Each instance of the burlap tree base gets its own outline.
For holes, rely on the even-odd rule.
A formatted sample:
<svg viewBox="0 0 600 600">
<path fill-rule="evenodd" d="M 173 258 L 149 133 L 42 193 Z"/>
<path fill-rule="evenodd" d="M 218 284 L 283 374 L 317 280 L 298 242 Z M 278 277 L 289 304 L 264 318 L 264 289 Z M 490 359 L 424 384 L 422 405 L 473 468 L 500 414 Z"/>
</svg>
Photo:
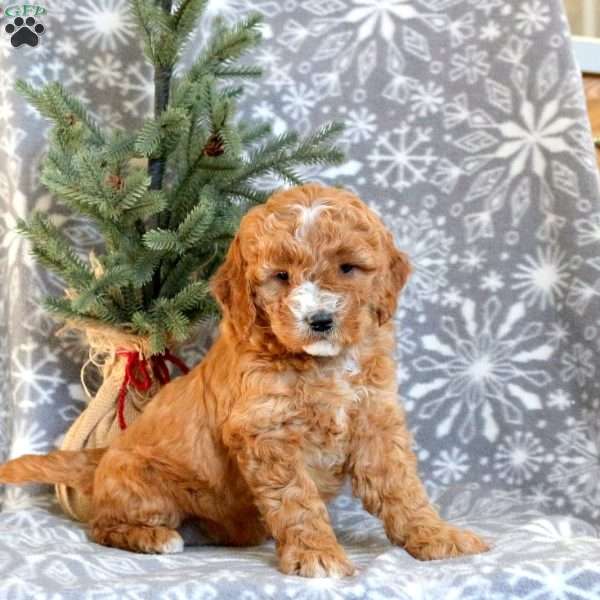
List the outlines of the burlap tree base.
<svg viewBox="0 0 600 600">
<path fill-rule="evenodd" d="M 61 449 L 70 451 L 105 447 L 141 414 L 147 404 L 160 388 L 171 379 L 165 361 L 171 361 L 186 373 L 187 369 L 184 363 L 168 352 L 164 354 L 151 356 L 148 351 L 149 343 L 146 338 L 129 334 L 113 328 L 79 323 L 70 323 L 67 328 L 81 331 L 89 345 L 89 359 L 82 369 L 82 384 L 89 400 L 88 405 L 66 433 Z M 91 498 L 75 489 L 62 485 L 56 485 L 56 494 L 61 507 L 70 517 L 84 522 L 89 520 Z M 98 368 L 103 382 L 95 393 L 90 392 L 86 383 L 86 373 L 89 368 Z"/>
</svg>

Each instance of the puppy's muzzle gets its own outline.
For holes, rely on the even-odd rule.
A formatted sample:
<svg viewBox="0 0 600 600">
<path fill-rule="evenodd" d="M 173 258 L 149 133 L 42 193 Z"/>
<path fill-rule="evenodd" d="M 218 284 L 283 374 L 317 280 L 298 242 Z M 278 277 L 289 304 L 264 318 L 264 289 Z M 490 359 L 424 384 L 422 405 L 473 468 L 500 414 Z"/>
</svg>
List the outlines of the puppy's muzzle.
<svg viewBox="0 0 600 600">
<path fill-rule="evenodd" d="M 332 313 L 327 312 L 323 311 L 319 311 L 311 315 L 308 319 L 308 323 L 312 331 L 316 333 L 326 333 L 333 329 L 334 321 Z"/>
</svg>

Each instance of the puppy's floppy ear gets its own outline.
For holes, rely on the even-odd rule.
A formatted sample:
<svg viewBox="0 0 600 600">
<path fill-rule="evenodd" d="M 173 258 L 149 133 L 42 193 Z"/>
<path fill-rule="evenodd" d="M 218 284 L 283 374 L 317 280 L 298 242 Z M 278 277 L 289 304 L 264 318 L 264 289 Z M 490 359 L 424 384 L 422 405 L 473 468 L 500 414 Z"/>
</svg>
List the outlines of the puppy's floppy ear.
<svg viewBox="0 0 600 600">
<path fill-rule="evenodd" d="M 252 292 L 250 284 L 246 276 L 247 265 L 241 253 L 241 242 L 238 234 L 231 244 L 224 262 L 213 277 L 211 284 L 211 289 L 221 308 L 225 317 L 231 321 L 239 335 L 246 336 L 249 332 L 256 319 L 256 309 L 252 297 Z"/>
<path fill-rule="evenodd" d="M 406 283 L 411 272 L 410 262 L 407 255 L 396 248 L 394 244 L 392 236 L 387 234 L 385 246 L 386 246 L 389 263 L 379 282 L 379 286 L 376 292 L 376 312 L 380 326 L 391 319 L 396 311 L 398 295 Z"/>
</svg>

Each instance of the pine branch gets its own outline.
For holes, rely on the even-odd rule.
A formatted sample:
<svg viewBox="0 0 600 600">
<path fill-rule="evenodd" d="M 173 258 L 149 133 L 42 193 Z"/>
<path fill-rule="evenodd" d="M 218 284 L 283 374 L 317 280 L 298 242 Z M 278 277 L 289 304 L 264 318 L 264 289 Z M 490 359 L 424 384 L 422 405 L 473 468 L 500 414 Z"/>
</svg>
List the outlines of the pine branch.
<svg viewBox="0 0 600 600">
<path fill-rule="evenodd" d="M 218 26 L 206 49 L 192 66 L 188 75 L 190 81 L 197 81 L 207 74 L 216 75 L 217 70 L 225 68 L 259 43 L 262 38 L 258 28 L 262 22 L 262 15 L 254 13 L 232 27 Z"/>
<path fill-rule="evenodd" d="M 175 9 L 174 18 L 174 28 L 180 41 L 183 43 L 192 32 L 199 21 L 207 6 L 209 0 L 181 0 Z"/>
<path fill-rule="evenodd" d="M 92 273 L 82 260 L 75 253 L 68 241 L 52 223 L 49 219 L 39 214 L 34 214 L 29 223 L 19 219 L 16 230 L 31 242 L 33 254 L 42 264 L 62 278 L 69 286 L 76 287 L 88 285 L 93 279 Z"/>
<path fill-rule="evenodd" d="M 101 144 L 105 141 L 103 134 L 81 102 L 66 92 L 60 83 L 56 82 L 51 83 L 41 90 L 36 90 L 33 86 L 22 80 L 18 80 L 15 85 L 15 89 L 29 100 L 32 105 L 37 108 L 41 115 L 53 121 L 62 127 L 73 127 L 75 119 L 79 120 L 87 129 L 92 136 L 94 142 Z"/>
</svg>

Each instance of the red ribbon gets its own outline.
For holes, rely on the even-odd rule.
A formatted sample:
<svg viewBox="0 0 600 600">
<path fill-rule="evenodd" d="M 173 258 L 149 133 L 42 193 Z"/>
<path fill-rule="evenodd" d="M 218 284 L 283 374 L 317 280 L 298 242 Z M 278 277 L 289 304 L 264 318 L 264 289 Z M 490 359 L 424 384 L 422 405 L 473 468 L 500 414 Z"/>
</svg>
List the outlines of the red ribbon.
<svg viewBox="0 0 600 600">
<path fill-rule="evenodd" d="M 167 363 L 170 362 L 180 369 L 182 373 L 186 374 L 190 371 L 185 362 L 173 354 L 167 349 L 164 354 L 158 354 L 151 357 L 150 360 L 141 357 L 139 352 L 133 351 L 119 350 L 116 355 L 127 359 L 124 379 L 121 386 L 118 398 L 117 413 L 120 430 L 124 430 L 128 427 L 125 418 L 125 403 L 128 389 L 131 385 L 137 390 L 141 392 L 148 391 L 152 384 L 152 378 L 148 368 L 150 363 L 154 377 L 158 380 L 161 385 L 167 384 L 171 379 Z"/>
</svg>

